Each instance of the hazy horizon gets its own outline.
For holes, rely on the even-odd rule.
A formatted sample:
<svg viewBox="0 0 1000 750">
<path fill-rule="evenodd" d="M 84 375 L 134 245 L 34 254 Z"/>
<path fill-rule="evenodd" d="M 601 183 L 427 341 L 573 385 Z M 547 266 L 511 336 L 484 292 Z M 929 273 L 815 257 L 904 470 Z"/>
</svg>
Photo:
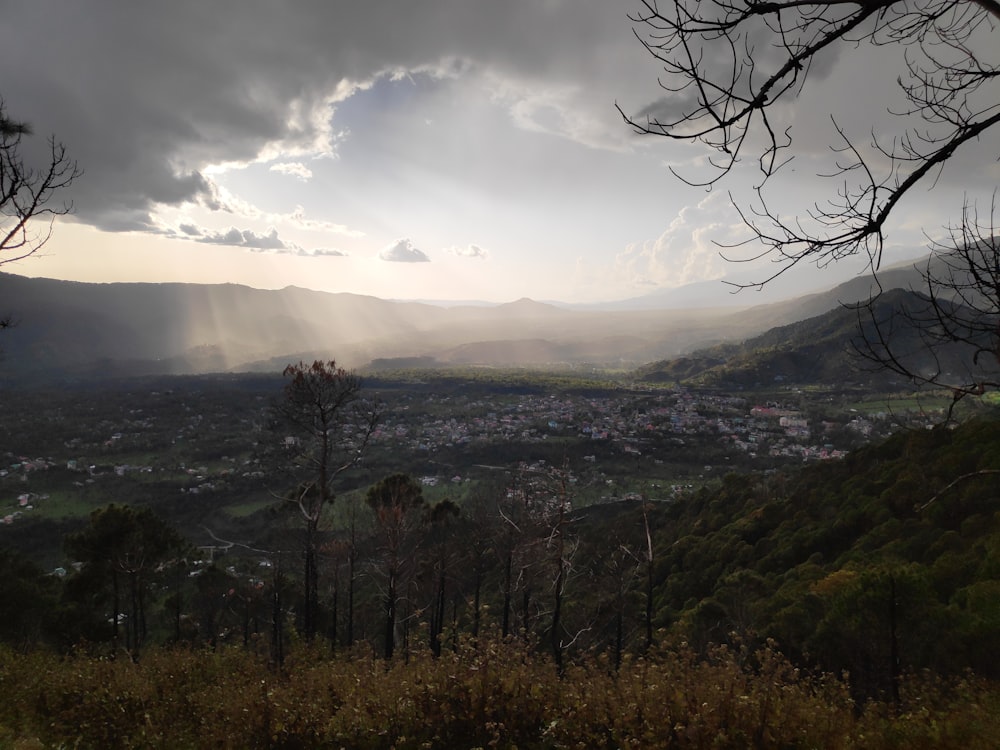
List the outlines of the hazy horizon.
<svg viewBox="0 0 1000 750">
<path fill-rule="evenodd" d="M 843 264 L 826 268 L 824 273 L 817 275 L 811 268 L 796 267 L 760 287 L 739 288 L 739 284 L 751 283 L 756 277 L 753 272 L 731 273 L 718 279 L 699 281 L 673 287 L 663 287 L 624 297 L 599 300 L 571 300 L 522 295 L 502 299 L 464 298 L 395 297 L 350 290 L 332 291 L 319 285 L 310 285 L 308 278 L 279 286 L 257 285 L 240 280 L 140 279 L 101 279 L 58 276 L 29 272 L 44 267 L 37 262 L 43 258 L 32 258 L 22 263 L 4 265 L 1 272 L 28 278 L 89 283 L 186 283 L 209 285 L 235 284 L 253 289 L 274 291 L 295 288 L 316 292 L 354 294 L 390 301 L 423 303 L 442 307 L 481 306 L 495 306 L 509 304 L 525 299 L 570 309 L 609 309 L 638 306 L 644 309 L 656 309 L 659 303 L 666 309 L 733 307 L 747 307 L 789 300 L 805 295 L 823 292 L 852 279 L 870 275 L 866 269 L 856 270 L 857 265 Z M 924 252 L 887 266 L 883 270 L 906 267 L 928 256 Z M 731 271 L 740 271 L 738 264 Z"/>
</svg>

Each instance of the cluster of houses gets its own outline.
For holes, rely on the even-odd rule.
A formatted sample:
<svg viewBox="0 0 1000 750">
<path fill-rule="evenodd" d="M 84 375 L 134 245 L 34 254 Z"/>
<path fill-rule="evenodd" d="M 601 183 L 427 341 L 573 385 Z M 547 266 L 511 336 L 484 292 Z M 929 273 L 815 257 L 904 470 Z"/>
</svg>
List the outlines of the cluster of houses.
<svg viewBox="0 0 1000 750">
<path fill-rule="evenodd" d="M 5 513 L 0 518 L 0 525 L 11 525 L 25 513 L 33 510 L 36 503 L 48 499 L 48 495 L 23 491 L 18 493 L 12 507 L 8 506 Z M 26 478 L 29 473 L 49 468 L 53 464 L 45 458 L 30 459 L 22 456 L 0 470 L 0 479 L 15 477 L 20 481 Z M 8 458 L 14 458 L 12 455 L 8 454 Z"/>
<path fill-rule="evenodd" d="M 607 396 L 541 395 L 506 396 L 500 399 L 450 397 L 445 416 L 416 419 L 404 412 L 388 414 L 373 439 L 404 450 L 429 451 L 476 443 L 490 443 L 499 441 L 540 442 L 555 436 L 575 436 L 592 441 L 608 441 L 627 454 L 641 455 L 654 437 L 669 437 L 682 444 L 685 436 L 713 436 L 754 458 L 759 455 L 793 457 L 807 460 L 837 458 L 844 454 L 822 439 L 814 439 L 813 429 L 801 412 L 778 404 L 750 405 L 743 398 L 678 390 L 652 394 L 616 394 Z M 821 422 L 817 431 L 821 438 L 833 425 Z"/>
<path fill-rule="evenodd" d="M 753 404 L 742 397 L 675 389 L 642 391 L 616 391 L 598 395 L 574 394 L 427 395 L 403 399 L 385 412 L 372 441 L 394 452 L 429 452 L 468 445 L 508 442 L 528 444 L 558 438 L 592 441 L 629 455 L 659 462 L 662 451 L 672 446 L 704 444 L 707 440 L 751 461 L 774 457 L 808 461 L 838 458 L 845 452 L 830 443 L 831 423 L 811 424 L 801 412 L 780 403 Z M 152 466 L 126 463 L 127 445 L 134 441 L 143 442 L 145 455 L 156 449 L 156 440 L 168 445 L 197 441 L 204 435 L 221 434 L 221 427 L 186 405 L 164 435 L 152 436 L 158 421 L 135 409 L 119 425 L 106 421 L 94 426 L 104 434 L 99 438 L 67 440 L 65 447 L 79 454 L 95 446 L 114 462 L 100 467 L 72 459 L 62 464 L 79 476 L 78 486 L 90 484 L 101 475 L 119 476 L 153 472 Z M 0 468 L 0 524 L 12 524 L 42 498 L 25 490 L 24 480 L 31 473 L 58 465 L 51 459 L 31 459 L 8 454 L 7 466 Z M 188 481 L 183 491 L 191 495 L 214 490 L 218 481 L 238 470 L 239 460 L 223 455 L 221 472 L 206 466 L 179 466 Z M 864 438 L 872 436 L 883 415 L 848 415 L 841 427 Z M 243 417 L 238 420 L 244 436 L 260 434 L 259 424 Z M 457 476 L 423 477 L 424 484 L 465 481 Z M 596 456 L 588 454 L 584 459 L 593 464 Z M 10 503 L 4 496 L 17 498 Z"/>
<path fill-rule="evenodd" d="M 0 517 L 0 524 L 7 525 L 12 524 L 26 512 L 33 510 L 36 502 L 43 501 L 47 499 L 49 495 L 32 493 L 21 493 L 17 496 L 16 505 L 16 509 Z"/>
</svg>

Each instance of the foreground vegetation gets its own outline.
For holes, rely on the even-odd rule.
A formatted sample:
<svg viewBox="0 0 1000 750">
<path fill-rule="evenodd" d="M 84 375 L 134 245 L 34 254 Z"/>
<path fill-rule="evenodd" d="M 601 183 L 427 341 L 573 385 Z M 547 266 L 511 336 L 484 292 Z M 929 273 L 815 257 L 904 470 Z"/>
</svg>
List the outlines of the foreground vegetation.
<svg viewBox="0 0 1000 750">
<path fill-rule="evenodd" d="M 546 528 L 549 540 L 572 542 L 574 554 L 565 558 L 530 534 L 516 543 L 522 572 L 505 604 L 503 566 L 476 567 L 476 554 L 504 547 L 492 523 L 477 537 L 472 504 L 411 549 L 410 582 L 395 629 L 398 649 L 385 659 L 377 553 L 357 576 L 353 639 L 345 634 L 346 610 L 327 609 L 311 645 L 303 634 L 296 592 L 257 578 L 249 596 L 244 575 L 212 566 L 175 591 L 170 570 L 149 579 L 150 636 L 140 653 L 128 632 L 93 619 L 108 603 L 77 574 L 60 583 L 5 560 L 2 596 L 8 608 L 0 633 L 9 645 L 0 655 L 0 747 L 163 748 L 687 747 L 837 748 L 993 748 L 1000 745 L 1000 688 L 998 582 L 1000 578 L 1000 520 L 995 479 L 1000 420 L 980 420 L 958 428 L 906 433 L 844 459 L 788 474 L 728 478 L 720 487 L 669 503 L 600 505 Z M 478 606 L 473 585 L 478 571 L 484 581 Z M 511 626 L 506 638 L 500 628 L 509 605 Z M 435 604 L 449 591 L 446 618 Z M 123 515 L 120 509 L 104 509 L 101 519 Z M 91 606 L 81 608 L 79 595 L 87 590 Z M 566 573 L 563 589 L 556 588 L 560 568 Z M 642 553 L 646 527 L 653 545 Z M 89 621 L 85 642 L 77 631 Z"/>
<path fill-rule="evenodd" d="M 907 675 L 902 681 L 900 703 L 854 703 L 843 679 L 798 670 L 768 645 L 757 651 L 717 648 L 703 656 L 682 645 L 624 661 L 617 671 L 602 657 L 586 656 L 568 667 L 561 679 L 553 663 L 520 641 L 492 638 L 444 650 L 439 658 L 424 650 L 390 663 L 362 654 L 336 656 L 300 645 L 292 649 L 283 669 L 275 672 L 253 649 L 166 649 L 150 651 L 138 662 L 73 654 L 0 652 L 0 743 L 5 747 L 156 748 L 302 748 L 325 747 L 376 748 L 487 747 L 510 748 L 738 748 L 994 748 L 1000 743 L 1000 688 L 972 677 L 944 681 L 925 675 Z"/>
<path fill-rule="evenodd" d="M 122 422 L 81 420 L 61 444 L 39 418 L 17 422 L 84 458 L 62 470 L 54 460 L 22 458 L 1 483 L 22 493 L 18 502 L 57 513 L 65 480 L 89 514 L 60 520 L 54 576 L 12 550 L 0 550 L 0 643 L 0 746 L 33 747 L 996 747 L 992 719 L 1000 706 L 1000 419 L 987 407 L 959 427 L 910 428 L 837 459 L 793 468 L 788 461 L 737 467 L 732 434 L 646 430 L 641 454 L 560 433 L 560 398 L 513 399 L 507 408 L 477 397 L 449 395 L 383 401 L 382 434 L 405 435 L 421 424 L 436 426 L 419 461 L 386 441 L 367 446 L 365 429 L 265 430 L 269 381 L 188 392 L 156 390 L 132 394 Z M 640 394 L 589 402 L 588 424 L 604 418 L 621 430 L 668 420 L 738 424 L 745 402 Z M 665 487 L 655 474 L 712 455 L 730 470 L 709 481 Z M 472 421 L 497 425 L 494 441 L 467 440 L 452 412 L 458 403 Z M 482 474 L 474 481 L 425 482 L 431 471 L 446 477 L 476 463 Z M 29 508 L 8 527 L 10 540 L 30 544 Z M 107 470 L 88 458 L 94 432 L 105 437 Z M 150 466 L 123 460 L 130 441 L 143 444 Z M 319 386 L 352 386 L 340 373 L 320 371 Z M 760 454 L 770 432 L 741 438 Z M 336 446 L 346 461 L 310 449 Z M 640 491 L 619 493 L 628 478 Z"/>
</svg>

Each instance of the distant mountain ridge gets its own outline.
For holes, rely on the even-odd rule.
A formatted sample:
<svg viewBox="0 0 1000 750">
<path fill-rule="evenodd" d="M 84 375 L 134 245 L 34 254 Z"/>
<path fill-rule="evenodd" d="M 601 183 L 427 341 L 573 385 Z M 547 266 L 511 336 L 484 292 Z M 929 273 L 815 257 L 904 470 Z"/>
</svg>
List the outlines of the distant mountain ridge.
<svg viewBox="0 0 1000 750">
<path fill-rule="evenodd" d="M 501 366 L 572 366 L 589 364 L 633 367 L 722 343 L 737 343 L 777 325 L 790 323 L 836 307 L 864 289 L 863 282 L 775 304 L 744 308 L 600 310 L 573 309 L 525 299 L 499 305 L 457 305 L 449 308 L 420 302 L 389 301 L 365 295 L 320 292 L 296 287 L 266 291 L 234 284 L 82 283 L 0 274 L 0 316 L 10 315 L 18 325 L 0 334 L 0 378 L 75 377 L 278 370 L 292 361 L 331 358 L 348 367 L 362 368 L 374 360 Z"/>
<path fill-rule="evenodd" d="M 762 387 L 779 383 L 791 385 L 831 385 L 886 389 L 911 386 L 907 380 L 858 353 L 866 350 L 865 342 L 877 342 L 879 332 L 873 320 L 887 321 L 895 315 L 897 323 L 892 329 L 894 351 L 908 353 L 899 357 L 914 373 L 939 368 L 958 382 L 971 365 L 971 350 L 952 344 L 938 346 L 932 357 L 914 328 L 899 324 L 899 313 L 907 311 L 918 318 L 926 308 L 925 298 L 913 291 L 896 288 L 883 292 L 872 304 L 871 310 L 841 305 L 816 316 L 774 328 L 738 343 L 727 343 L 701 349 L 681 357 L 648 364 L 636 370 L 638 379 L 654 382 L 675 382 L 722 388 Z M 808 310 L 816 300 L 806 299 L 797 309 Z"/>
</svg>

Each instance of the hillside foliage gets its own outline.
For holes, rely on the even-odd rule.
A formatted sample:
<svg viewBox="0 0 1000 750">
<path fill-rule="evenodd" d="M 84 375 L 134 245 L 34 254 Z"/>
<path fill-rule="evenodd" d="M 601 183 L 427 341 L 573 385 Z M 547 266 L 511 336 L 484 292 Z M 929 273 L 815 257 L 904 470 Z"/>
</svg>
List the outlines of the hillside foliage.
<svg viewBox="0 0 1000 750">
<path fill-rule="evenodd" d="M 837 460 L 789 470 L 737 475 L 660 500 L 633 499 L 576 508 L 573 476 L 554 462 L 527 464 L 454 500 L 428 492 L 404 472 L 374 480 L 365 498 L 349 493 L 333 499 L 306 537 L 292 507 L 278 498 L 266 512 L 270 529 L 253 544 L 194 551 L 146 505 L 111 505 L 93 512 L 89 526 L 67 537 L 65 577 L 47 575 L 11 551 L 0 554 L 0 593 L 5 603 L 0 691 L 15 698 L 0 709 L 0 739 L 98 747 L 198 747 L 201 735 L 222 747 L 396 746 L 607 747 L 637 746 L 886 747 L 994 746 L 996 740 L 977 706 L 997 706 L 1000 675 L 1000 421 L 991 416 L 951 427 L 905 431 Z M 314 549 L 315 601 L 304 602 L 303 555 Z"/>
<path fill-rule="evenodd" d="M 647 364 L 636 371 L 640 378 L 651 382 L 680 382 L 703 386 L 753 388 L 779 382 L 799 384 L 864 384 L 864 388 L 889 391 L 913 387 L 912 377 L 904 377 L 897 368 L 889 368 L 873 354 L 881 336 L 887 335 L 890 321 L 897 321 L 891 332 L 893 351 L 900 363 L 912 373 L 937 371 L 945 381 L 954 374 L 966 372 L 975 354 L 975 349 L 961 342 L 942 343 L 930 350 L 920 337 L 925 333 L 914 325 L 899 325 L 898 319 L 904 317 L 917 318 L 926 306 L 926 296 L 902 289 L 890 289 L 864 307 L 846 304 L 822 314 L 770 329 L 758 335 L 697 350 L 682 357 Z M 979 367 L 992 372 L 984 357 Z"/>
<path fill-rule="evenodd" d="M 840 679 L 801 671 L 769 647 L 753 652 L 720 648 L 701 656 L 688 648 L 664 649 L 623 663 L 616 671 L 600 656 L 573 662 L 560 679 L 549 657 L 540 656 L 518 640 L 485 639 L 478 643 L 465 641 L 436 658 L 426 649 L 389 664 L 368 654 L 332 657 L 327 652 L 298 646 L 291 650 L 284 669 L 276 673 L 265 660 L 239 649 L 205 650 L 165 649 L 147 654 L 140 663 L 72 654 L 0 652 L 0 745 L 24 748 L 299 748 L 348 747 L 357 749 L 458 747 L 531 748 L 858 748 L 869 749 L 992 748 L 1000 738 L 993 720 L 1000 708 L 1000 694 L 995 685 L 970 676 L 944 682 L 913 674 L 901 681 L 902 702 L 895 707 L 878 702 L 856 707 Z"/>
</svg>

